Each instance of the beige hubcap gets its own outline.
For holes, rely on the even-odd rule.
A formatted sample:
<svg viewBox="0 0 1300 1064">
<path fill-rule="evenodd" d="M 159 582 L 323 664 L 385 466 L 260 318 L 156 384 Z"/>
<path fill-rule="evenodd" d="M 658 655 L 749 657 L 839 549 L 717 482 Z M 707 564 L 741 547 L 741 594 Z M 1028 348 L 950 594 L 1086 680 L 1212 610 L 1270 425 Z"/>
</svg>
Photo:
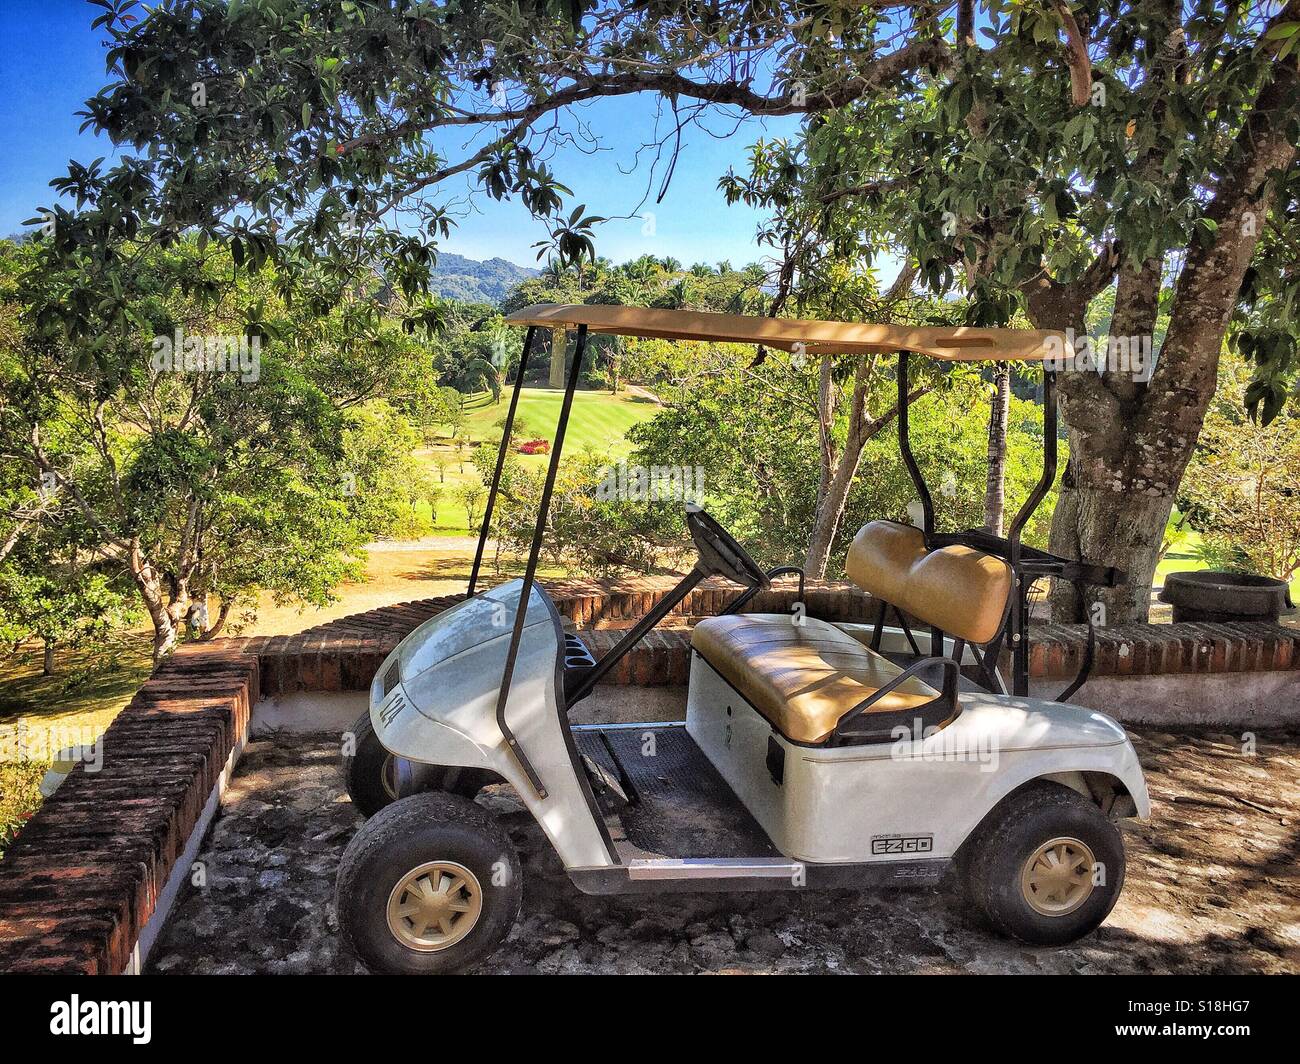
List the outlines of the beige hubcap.
<svg viewBox="0 0 1300 1064">
<path fill-rule="evenodd" d="M 387 920 L 391 933 L 405 947 L 421 952 L 434 952 L 446 949 L 462 940 L 478 922 L 482 909 L 482 892 L 478 879 L 464 866 L 448 860 L 424 863 L 411 870 L 394 887 L 387 904 Z"/>
<path fill-rule="evenodd" d="M 1064 916 L 1078 909 L 1093 892 L 1094 855 L 1088 846 L 1078 839 L 1070 837 L 1057 837 L 1043 844 L 1027 860 L 1021 873 L 1021 887 L 1025 900 L 1036 912 L 1048 916 Z"/>
<path fill-rule="evenodd" d="M 380 773 L 381 784 L 386 794 L 394 800 L 398 800 L 397 785 L 397 771 L 396 760 L 392 754 L 388 754 L 382 763 Z"/>
</svg>

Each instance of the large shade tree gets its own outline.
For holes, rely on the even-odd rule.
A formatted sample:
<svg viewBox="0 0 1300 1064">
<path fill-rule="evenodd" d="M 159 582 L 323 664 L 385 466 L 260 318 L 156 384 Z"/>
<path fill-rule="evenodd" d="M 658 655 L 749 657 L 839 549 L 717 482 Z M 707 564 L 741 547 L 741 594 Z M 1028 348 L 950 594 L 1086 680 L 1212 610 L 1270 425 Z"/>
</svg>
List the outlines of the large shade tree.
<svg viewBox="0 0 1300 1064">
<path fill-rule="evenodd" d="M 1119 589 L 1056 589 L 1057 616 L 1075 620 L 1085 606 L 1102 600 L 1110 622 L 1145 618 L 1157 552 L 1170 508 L 1215 389 L 1216 367 L 1226 336 L 1255 360 L 1255 376 L 1244 398 L 1252 414 L 1266 421 L 1281 410 L 1295 366 L 1297 136 L 1300 132 L 1299 4 L 1137 2 L 1009 3 L 989 2 L 978 46 L 974 4 L 956 4 L 955 58 L 946 76 L 911 93 L 877 93 L 818 117 L 798 142 L 759 145 L 747 175 L 729 180 L 734 193 L 774 205 L 789 223 L 778 235 L 787 276 L 824 286 L 828 262 L 871 259 L 890 246 L 918 268 L 920 282 L 936 293 L 966 293 L 971 324 L 1005 324 L 1022 310 L 1035 326 L 1074 331 L 1081 356 L 1089 302 L 1113 288 L 1113 314 L 1097 355 L 1110 361 L 1104 373 L 1081 357 L 1062 372 L 1060 393 L 1071 453 L 1053 523 L 1052 547 L 1063 554 L 1123 568 L 1130 580 Z M 1153 370 L 1148 354 L 1160 312 L 1170 318 Z"/>
<path fill-rule="evenodd" d="M 1173 319 L 1152 378 L 1067 374 L 1061 389 L 1072 449 L 1052 541 L 1063 551 L 1128 569 L 1131 587 L 1108 596 L 1112 620 L 1141 615 L 1164 519 L 1214 387 L 1215 365 L 1229 319 L 1241 318 L 1241 342 L 1261 364 L 1249 399 L 1266 416 L 1278 409 L 1291 363 L 1292 244 L 1284 230 L 1293 214 L 1299 0 L 1264 5 L 1162 0 L 1007 0 L 845 5 L 757 0 L 528 1 L 517 4 L 438 4 L 417 0 L 167 0 L 146 11 L 131 0 L 101 0 L 112 82 L 87 105 L 87 125 L 134 149 L 113 166 L 74 166 L 57 187 L 74 198 L 76 211 L 56 206 L 43 215 L 47 266 L 75 266 L 82 277 L 41 315 L 42 325 L 98 351 L 127 320 L 140 245 L 171 244 L 187 233 L 228 245 L 236 264 L 255 269 L 274 258 L 282 284 L 309 288 L 322 310 L 343 299 L 359 271 L 377 269 L 410 300 L 424 290 L 438 240 L 449 232 L 448 182 L 470 175 L 483 195 L 518 198 L 548 225 L 562 261 L 592 255 L 591 217 L 562 203 L 567 191 L 544 161 L 572 106 L 602 97 L 652 91 L 668 99 L 673 120 L 650 135 L 675 145 L 679 129 L 708 110 L 811 115 L 808 162 L 819 170 L 826 204 L 852 204 L 871 243 L 898 242 L 931 290 L 970 289 L 974 320 L 1003 321 L 1022 306 L 1035 324 L 1081 330 L 1089 298 L 1116 283 L 1114 335 L 1151 335 L 1162 278 L 1176 272 Z"/>
</svg>

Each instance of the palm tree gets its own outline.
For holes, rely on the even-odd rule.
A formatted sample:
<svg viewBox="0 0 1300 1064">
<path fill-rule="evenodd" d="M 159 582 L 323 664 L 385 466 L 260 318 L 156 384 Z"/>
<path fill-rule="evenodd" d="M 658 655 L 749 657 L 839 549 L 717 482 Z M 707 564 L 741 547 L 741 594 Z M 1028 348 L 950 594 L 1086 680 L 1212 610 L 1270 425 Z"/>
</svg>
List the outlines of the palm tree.
<svg viewBox="0 0 1300 1064">
<path fill-rule="evenodd" d="M 651 255 L 643 255 L 625 264 L 622 268 L 626 276 L 639 283 L 647 284 L 656 278 L 659 271 L 659 264 Z"/>
<path fill-rule="evenodd" d="M 508 359 L 507 346 L 504 329 L 496 329 L 492 335 L 487 346 L 487 354 L 475 353 L 457 371 L 453 384 L 459 392 L 473 392 L 481 390 L 485 387 L 492 392 L 494 403 L 499 403 L 503 394 L 505 372 Z"/>
</svg>

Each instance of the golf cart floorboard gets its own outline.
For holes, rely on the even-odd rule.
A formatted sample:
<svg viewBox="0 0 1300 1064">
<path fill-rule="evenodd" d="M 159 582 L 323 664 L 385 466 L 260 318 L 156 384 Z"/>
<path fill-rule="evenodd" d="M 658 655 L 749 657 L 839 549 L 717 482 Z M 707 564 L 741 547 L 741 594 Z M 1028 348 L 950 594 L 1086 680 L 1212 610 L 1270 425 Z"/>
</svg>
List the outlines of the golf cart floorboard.
<svg viewBox="0 0 1300 1064">
<path fill-rule="evenodd" d="M 618 778 L 629 800 L 627 804 L 602 794 L 601 806 L 610 811 L 611 835 L 625 858 L 703 858 L 780 857 L 767 835 L 681 725 L 667 726 L 648 724 L 644 727 L 575 730 L 577 749 Z"/>
</svg>

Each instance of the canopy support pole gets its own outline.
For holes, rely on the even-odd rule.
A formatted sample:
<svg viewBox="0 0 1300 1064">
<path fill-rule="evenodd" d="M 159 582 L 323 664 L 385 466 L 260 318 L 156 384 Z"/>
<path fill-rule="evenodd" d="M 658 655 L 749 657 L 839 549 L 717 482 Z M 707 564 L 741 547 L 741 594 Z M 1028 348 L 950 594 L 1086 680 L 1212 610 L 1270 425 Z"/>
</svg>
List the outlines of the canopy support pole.
<svg viewBox="0 0 1300 1064">
<path fill-rule="evenodd" d="M 531 602 L 531 594 L 551 501 L 574 395 L 580 374 L 587 341 L 587 325 L 579 325 L 577 333 L 576 347 L 557 424 L 547 474 L 539 504 L 538 514 L 521 589 L 496 707 L 496 722 L 509 748 L 520 765 L 540 799 L 548 798 L 547 790 L 505 719 L 505 710 L 513 678 L 514 669 L 526 616 Z"/>
<path fill-rule="evenodd" d="M 1029 628 L 1028 587 L 1020 568 L 1021 536 L 1024 527 L 1054 484 L 1058 464 L 1057 413 L 1055 394 L 1056 372 L 1044 366 L 1043 391 L 1044 417 L 1044 467 L 1039 480 L 1014 519 L 1008 533 L 1009 558 L 1013 579 L 1013 599 L 1009 621 L 1012 658 L 1012 695 L 1023 697 L 1029 694 Z"/>
<path fill-rule="evenodd" d="M 898 354 L 897 376 L 898 381 L 897 420 L 900 451 L 919 497 L 923 512 L 923 530 L 927 543 L 934 530 L 934 511 L 932 497 L 913 454 L 910 444 L 908 412 L 908 370 L 909 352 L 901 350 Z"/>
<path fill-rule="evenodd" d="M 503 429 L 503 433 L 486 504 L 480 533 L 468 583 L 466 600 L 474 596 L 477 581 L 506 455 L 511 441 L 513 425 L 536 328 L 529 325 L 526 332 L 516 379 Z"/>
</svg>

